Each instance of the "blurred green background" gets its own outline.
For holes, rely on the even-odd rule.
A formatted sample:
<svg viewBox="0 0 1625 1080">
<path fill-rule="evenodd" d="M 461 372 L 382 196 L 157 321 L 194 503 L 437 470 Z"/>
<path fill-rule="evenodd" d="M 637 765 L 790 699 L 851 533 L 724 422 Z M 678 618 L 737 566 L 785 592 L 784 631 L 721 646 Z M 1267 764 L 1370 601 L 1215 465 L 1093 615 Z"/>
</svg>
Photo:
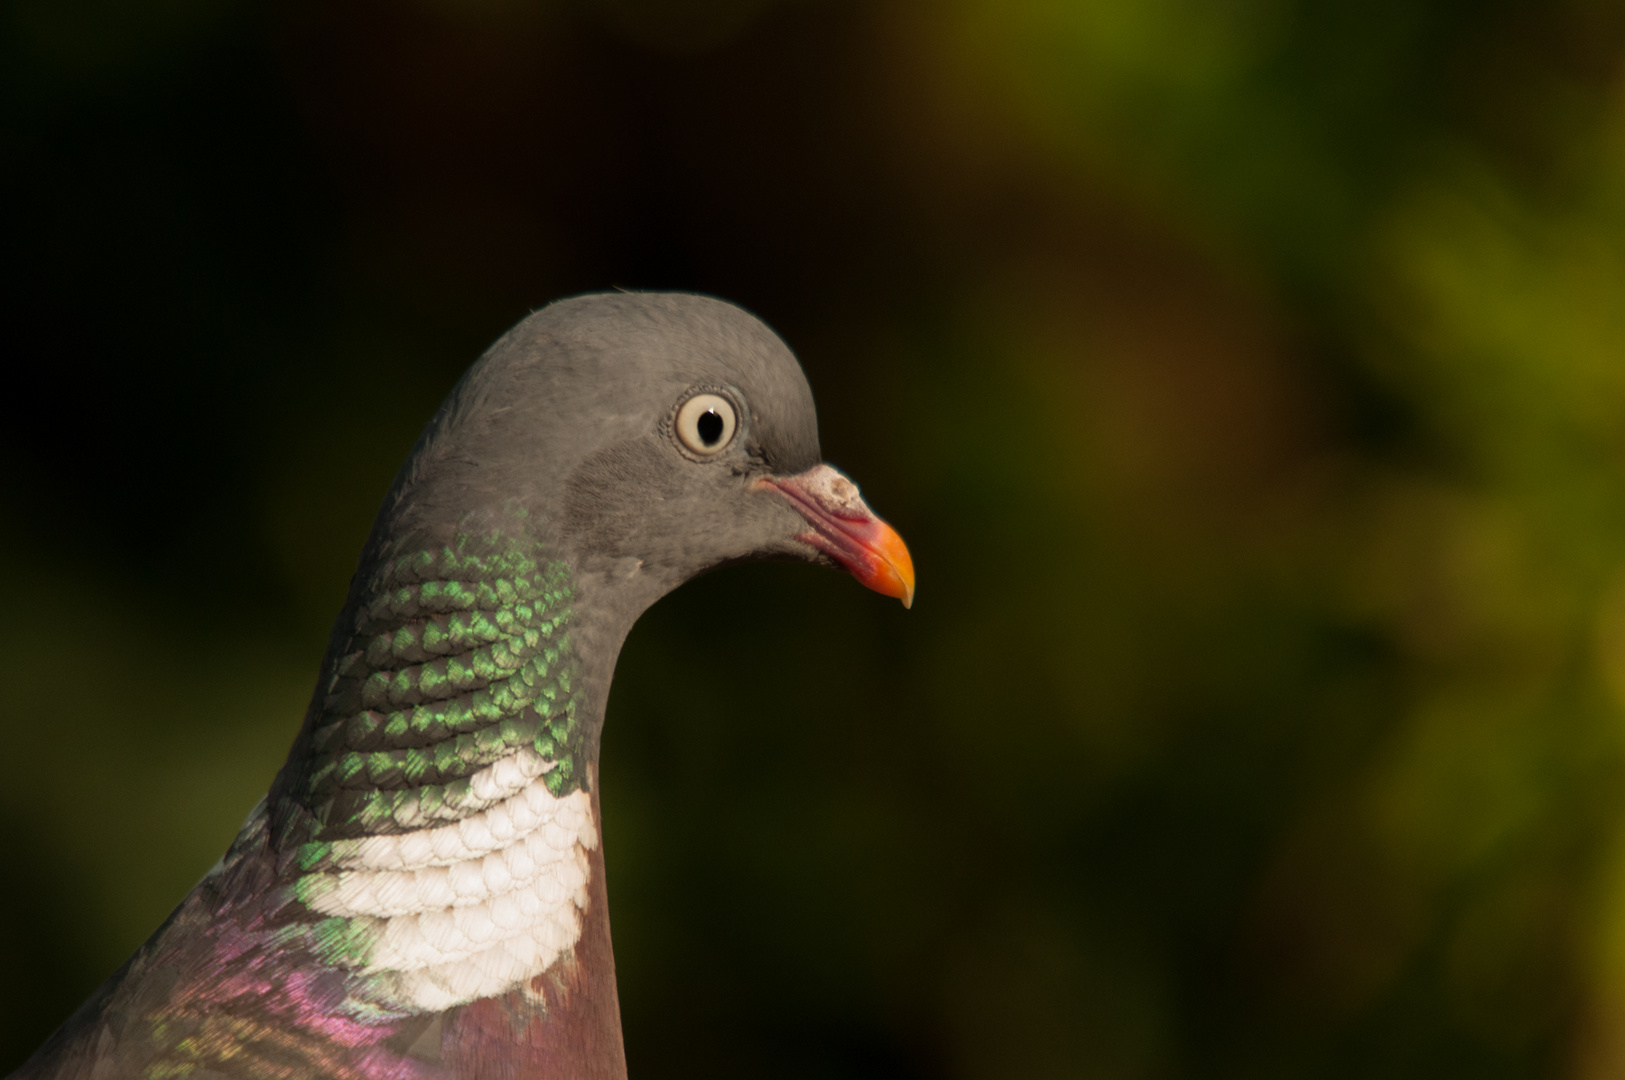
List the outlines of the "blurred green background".
<svg viewBox="0 0 1625 1080">
<path fill-rule="evenodd" d="M 0 426 L 0 748 L 0 1071 L 17 1062 L 145 937 L 221 851 L 282 760 L 372 512 L 419 427 L 469 360 L 526 311 L 562 294 L 617 285 L 713 291 L 761 313 L 799 352 L 819 400 L 825 449 L 911 542 L 921 586 L 914 612 L 804 566 L 747 567 L 699 580 L 651 611 L 626 647 L 610 707 L 603 769 L 610 890 L 630 1063 L 637 1078 L 1621 1077 L 1625 1066 L 1625 6 L 1601 0 L 713 0 L 3 0 L 0 46 L 4 421 Z"/>
</svg>

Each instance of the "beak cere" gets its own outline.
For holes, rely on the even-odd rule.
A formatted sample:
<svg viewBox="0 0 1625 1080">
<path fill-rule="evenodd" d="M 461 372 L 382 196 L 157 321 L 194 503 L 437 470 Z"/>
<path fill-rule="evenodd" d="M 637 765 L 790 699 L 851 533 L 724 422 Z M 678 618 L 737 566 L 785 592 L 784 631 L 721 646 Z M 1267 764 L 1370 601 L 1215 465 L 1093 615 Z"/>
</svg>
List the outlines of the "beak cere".
<svg viewBox="0 0 1625 1080">
<path fill-rule="evenodd" d="M 911 607 L 915 581 L 911 557 L 899 534 L 867 507 L 855 483 L 828 464 L 820 464 L 805 472 L 791 477 L 765 477 L 755 482 L 756 489 L 771 488 L 789 500 L 812 529 L 796 537 L 845 567 L 859 582 L 880 593 L 901 599 L 905 607 Z"/>
</svg>

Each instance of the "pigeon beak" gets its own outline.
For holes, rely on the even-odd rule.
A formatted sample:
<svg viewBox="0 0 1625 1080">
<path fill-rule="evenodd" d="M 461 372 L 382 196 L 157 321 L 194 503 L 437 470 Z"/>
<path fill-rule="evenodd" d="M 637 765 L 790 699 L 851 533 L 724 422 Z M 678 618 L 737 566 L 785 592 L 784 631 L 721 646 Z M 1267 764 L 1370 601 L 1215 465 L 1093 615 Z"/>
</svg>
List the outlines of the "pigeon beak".
<svg viewBox="0 0 1625 1080">
<path fill-rule="evenodd" d="M 791 477 L 763 477 L 752 484 L 755 489 L 771 488 L 786 498 L 811 526 L 811 531 L 798 534 L 797 539 L 820 551 L 847 569 L 860 583 L 887 596 L 900 598 L 905 608 L 911 607 L 915 581 L 911 556 L 900 535 L 866 506 L 855 483 L 831 466 L 823 464 Z"/>
</svg>

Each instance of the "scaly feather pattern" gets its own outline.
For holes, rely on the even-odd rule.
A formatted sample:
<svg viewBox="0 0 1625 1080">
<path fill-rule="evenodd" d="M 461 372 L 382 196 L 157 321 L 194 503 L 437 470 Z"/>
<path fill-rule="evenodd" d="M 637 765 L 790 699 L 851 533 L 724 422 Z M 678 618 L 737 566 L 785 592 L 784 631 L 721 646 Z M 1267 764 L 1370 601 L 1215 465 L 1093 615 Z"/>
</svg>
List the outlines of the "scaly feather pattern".
<svg viewBox="0 0 1625 1080">
<path fill-rule="evenodd" d="M 459 536 L 454 544 L 387 561 L 355 615 L 354 632 L 336 664 L 308 733 L 307 769 L 292 786 L 295 806 L 282 837 L 283 847 L 297 851 L 296 899 L 319 919 L 309 928 L 310 947 L 325 963 L 357 973 L 365 980 L 354 1004 L 407 1013 L 439 1010 L 510 990 L 543 971 L 578 939 L 589 871 L 586 854 L 598 844 L 589 793 L 582 790 L 576 666 L 571 658 L 569 573 L 519 531 Z"/>
</svg>

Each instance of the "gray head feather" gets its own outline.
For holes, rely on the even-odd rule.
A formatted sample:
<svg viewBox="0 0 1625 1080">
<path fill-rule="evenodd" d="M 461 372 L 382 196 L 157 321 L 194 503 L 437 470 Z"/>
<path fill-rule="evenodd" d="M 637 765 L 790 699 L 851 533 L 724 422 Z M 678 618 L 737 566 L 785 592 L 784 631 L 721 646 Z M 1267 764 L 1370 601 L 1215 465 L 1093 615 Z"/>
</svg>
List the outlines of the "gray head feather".
<svg viewBox="0 0 1625 1080">
<path fill-rule="evenodd" d="M 820 461 L 815 405 L 804 375 L 789 348 L 762 322 L 734 305 L 710 297 L 677 293 L 607 293 L 575 297 L 552 304 L 518 323 L 472 366 L 430 425 L 397 480 L 369 547 L 372 560 L 409 548 L 440 543 L 471 516 L 517 501 L 575 569 L 583 588 L 632 616 L 682 581 L 724 562 L 767 557 L 815 558 L 817 554 L 792 538 L 804 525 L 784 501 L 752 491 L 754 477 L 803 471 Z M 739 406 L 738 430 L 728 448 L 709 458 L 687 455 L 671 431 L 676 408 L 696 391 L 720 392 Z"/>
</svg>

